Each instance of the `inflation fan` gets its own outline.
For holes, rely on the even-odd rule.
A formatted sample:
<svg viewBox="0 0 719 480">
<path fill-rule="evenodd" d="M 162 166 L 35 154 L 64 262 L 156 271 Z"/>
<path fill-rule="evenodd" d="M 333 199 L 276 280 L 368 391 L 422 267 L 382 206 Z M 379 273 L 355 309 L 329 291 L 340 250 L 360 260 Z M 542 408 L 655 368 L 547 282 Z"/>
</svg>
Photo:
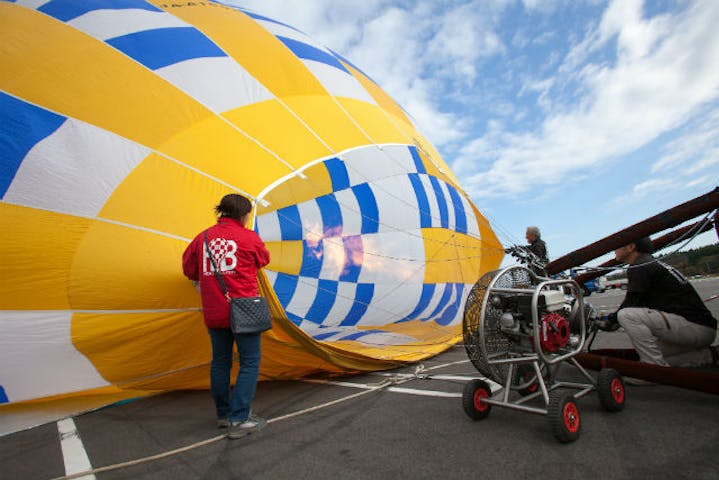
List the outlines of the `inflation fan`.
<svg viewBox="0 0 719 480">
<path fill-rule="evenodd" d="M 592 307 L 584 304 L 580 286 L 570 279 L 550 279 L 538 276 L 525 266 L 517 265 L 487 273 L 475 284 L 467 299 L 463 320 L 463 334 L 465 347 L 470 360 L 480 373 L 496 384 L 494 393 L 490 382 L 480 379 L 473 380 L 465 386 L 462 399 L 464 411 L 472 420 L 481 420 L 487 417 L 494 405 L 547 416 L 554 436 L 561 442 L 572 442 L 578 438 L 581 428 L 580 411 L 576 400 L 596 389 L 601 403 L 607 411 L 616 412 L 623 409 L 625 402 L 625 390 L 623 380 L 615 370 L 603 368 L 596 379 L 580 366 L 574 356 L 584 348 L 588 330 L 595 317 Z M 562 362 L 577 368 L 588 383 L 558 381 L 556 375 Z"/>
</svg>

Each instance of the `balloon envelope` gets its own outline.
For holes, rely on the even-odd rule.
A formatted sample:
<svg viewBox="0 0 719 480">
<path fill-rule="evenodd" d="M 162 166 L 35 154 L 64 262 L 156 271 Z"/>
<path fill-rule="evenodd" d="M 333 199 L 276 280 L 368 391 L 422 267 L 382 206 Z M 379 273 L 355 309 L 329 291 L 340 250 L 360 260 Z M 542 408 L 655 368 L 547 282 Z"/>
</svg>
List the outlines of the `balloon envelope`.
<svg viewBox="0 0 719 480">
<path fill-rule="evenodd" d="M 271 301 L 274 329 L 263 336 L 262 378 L 293 378 L 318 372 L 338 373 L 382 369 L 437 354 L 457 341 L 468 288 L 486 271 L 497 267 L 504 253 L 495 235 L 432 145 L 417 131 L 409 116 L 360 69 L 291 26 L 221 3 L 124 0 L 0 2 L 0 160 L 0 212 L 2 271 L 0 278 L 0 403 L 76 394 L 208 387 L 210 348 L 197 293 L 181 272 L 181 254 L 192 237 L 215 222 L 213 209 L 223 195 L 237 191 L 257 201 L 254 226 L 271 252 L 272 262 L 260 275 L 261 292 Z"/>
</svg>

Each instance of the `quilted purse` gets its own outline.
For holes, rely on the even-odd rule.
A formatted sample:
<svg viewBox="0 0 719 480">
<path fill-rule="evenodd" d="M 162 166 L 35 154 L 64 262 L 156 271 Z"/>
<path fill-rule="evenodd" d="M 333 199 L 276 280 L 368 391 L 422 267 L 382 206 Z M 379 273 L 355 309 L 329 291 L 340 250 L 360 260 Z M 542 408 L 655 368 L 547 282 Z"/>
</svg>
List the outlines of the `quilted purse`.
<svg viewBox="0 0 719 480">
<path fill-rule="evenodd" d="M 230 304 L 230 322 L 232 331 L 237 334 L 254 334 L 263 332 L 272 328 L 271 318 L 268 303 L 266 298 L 260 296 L 254 297 L 241 297 L 231 298 L 217 266 L 207 241 L 207 232 L 205 232 L 204 239 L 204 243 L 212 264 L 215 275 L 222 289 L 225 296 Z"/>
<path fill-rule="evenodd" d="M 231 327 L 233 332 L 246 334 L 253 333 L 260 333 L 272 328 L 269 306 L 267 301 L 264 297 L 259 296 L 255 297 L 233 298 L 230 301 L 231 313 L 230 311 Z"/>
</svg>

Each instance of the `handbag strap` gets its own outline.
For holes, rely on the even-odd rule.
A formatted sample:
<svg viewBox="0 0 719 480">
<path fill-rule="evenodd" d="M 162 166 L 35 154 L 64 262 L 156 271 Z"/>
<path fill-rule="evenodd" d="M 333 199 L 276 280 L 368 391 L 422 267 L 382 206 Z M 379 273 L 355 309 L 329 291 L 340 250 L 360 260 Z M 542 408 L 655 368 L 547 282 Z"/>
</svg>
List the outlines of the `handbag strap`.
<svg viewBox="0 0 719 480">
<path fill-rule="evenodd" d="M 204 245 L 213 267 L 213 271 L 217 279 L 228 302 L 230 301 L 230 297 L 225 283 L 220 274 L 218 268 L 208 244 L 207 237 L 207 230 L 204 233 Z"/>
</svg>

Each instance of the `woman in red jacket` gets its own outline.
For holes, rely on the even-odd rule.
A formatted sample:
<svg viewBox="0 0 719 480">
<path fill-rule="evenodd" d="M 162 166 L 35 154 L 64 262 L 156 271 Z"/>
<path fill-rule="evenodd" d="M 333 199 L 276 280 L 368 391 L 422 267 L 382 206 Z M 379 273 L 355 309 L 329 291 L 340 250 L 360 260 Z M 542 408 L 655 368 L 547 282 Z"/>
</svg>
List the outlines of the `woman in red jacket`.
<svg viewBox="0 0 719 480">
<path fill-rule="evenodd" d="M 214 262 L 223 278 L 230 297 L 252 297 L 258 295 L 257 271 L 269 263 L 270 257 L 265 245 L 255 232 L 244 227 L 253 206 L 248 199 L 238 194 L 225 195 L 215 210 L 219 217 L 217 224 L 198 234 L 183 253 L 183 270 L 185 275 L 199 287 L 202 301 L 204 319 L 211 339 L 213 355 L 210 372 L 211 392 L 217 410 L 218 428 L 229 428 L 228 438 L 238 438 L 264 427 L 266 421 L 250 414 L 250 406 L 255 394 L 261 355 L 261 334 L 233 334 L 230 328 L 230 307 L 217 279 L 209 255 L 213 256 Z M 233 343 L 237 344 L 240 367 L 234 389 L 230 389 Z M 207 240 L 207 249 L 205 245 L 205 233 Z"/>
</svg>

